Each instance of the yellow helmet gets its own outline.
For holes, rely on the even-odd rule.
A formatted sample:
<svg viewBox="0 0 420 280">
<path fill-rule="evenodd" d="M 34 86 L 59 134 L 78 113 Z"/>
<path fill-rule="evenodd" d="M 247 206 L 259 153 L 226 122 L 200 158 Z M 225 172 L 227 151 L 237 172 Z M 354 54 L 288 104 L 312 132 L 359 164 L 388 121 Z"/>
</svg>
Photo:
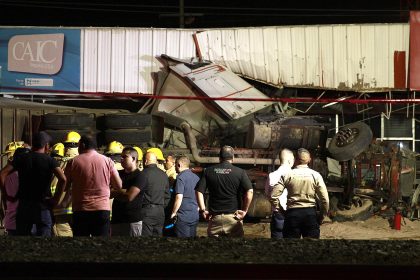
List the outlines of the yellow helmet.
<svg viewBox="0 0 420 280">
<path fill-rule="evenodd" d="M 159 161 L 163 161 L 165 160 L 162 152 L 159 148 L 153 147 L 154 148 L 150 148 L 146 151 L 149 152 L 154 153 Z"/>
<path fill-rule="evenodd" d="M 109 143 L 108 148 L 106 152 L 106 154 L 121 154 L 124 147 L 120 142 L 116 141 L 113 141 Z"/>
<path fill-rule="evenodd" d="M 65 143 L 77 143 L 79 142 L 81 137 L 79 133 L 75 131 L 71 131 L 67 134 L 66 138 Z"/>
<path fill-rule="evenodd" d="M 64 144 L 62 143 L 56 143 L 52 148 L 52 152 L 62 157 L 64 156 Z"/>
<path fill-rule="evenodd" d="M 137 146 L 133 146 L 133 148 L 137 151 L 138 155 L 138 161 L 141 161 L 143 158 L 143 154 L 142 150 L 138 147 Z"/>
<path fill-rule="evenodd" d="M 5 153 L 3 154 L 7 155 L 8 159 L 10 159 L 13 155 L 16 150 L 16 149 L 20 148 L 24 146 L 24 142 L 22 141 L 13 141 L 15 142 L 10 142 L 6 147 Z"/>
</svg>

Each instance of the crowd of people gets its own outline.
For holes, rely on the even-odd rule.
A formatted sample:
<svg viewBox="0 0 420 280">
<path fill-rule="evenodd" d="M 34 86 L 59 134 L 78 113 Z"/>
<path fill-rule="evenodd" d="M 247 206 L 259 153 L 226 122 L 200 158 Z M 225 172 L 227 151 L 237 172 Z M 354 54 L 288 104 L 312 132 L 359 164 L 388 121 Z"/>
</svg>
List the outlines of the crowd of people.
<svg viewBox="0 0 420 280">
<path fill-rule="evenodd" d="M 33 135 L 32 148 L 22 142 L 11 142 L 7 148 L 8 164 L 0 171 L 0 184 L 5 211 L 4 226 L 8 235 L 29 236 L 129 236 L 136 237 L 161 236 L 196 237 L 200 216 L 208 222 L 207 236 L 244 237 L 243 221 L 253 198 L 253 187 L 246 171 L 234 165 L 234 148 L 224 145 L 219 152 L 220 163 L 206 168 L 200 178 L 190 168 L 190 160 L 187 156 L 168 154 L 165 159 L 160 148 L 149 148 L 144 155 L 139 147 L 125 146 L 115 141 L 110 143 L 104 155 L 98 152 L 95 138 L 87 135 L 81 136 L 76 132 L 69 132 L 63 142 L 50 147 L 51 137 L 42 131 Z M 297 153 L 297 166 L 292 170 L 295 162 L 294 153 L 284 148 L 280 154 L 281 165 L 278 170 L 269 174 L 266 185 L 266 195 L 272 204 L 273 210 L 271 226 L 272 238 L 298 238 L 302 237 L 319 238 L 319 226 L 329 207 L 328 195 L 321 175 L 307 166 L 311 159 L 309 151 L 300 148 Z"/>
</svg>

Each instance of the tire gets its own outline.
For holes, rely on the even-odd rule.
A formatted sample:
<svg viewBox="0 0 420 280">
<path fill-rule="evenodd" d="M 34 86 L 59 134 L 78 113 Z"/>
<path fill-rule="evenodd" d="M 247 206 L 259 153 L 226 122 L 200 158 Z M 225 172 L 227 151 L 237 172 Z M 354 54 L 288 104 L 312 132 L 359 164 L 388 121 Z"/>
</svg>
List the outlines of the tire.
<svg viewBox="0 0 420 280">
<path fill-rule="evenodd" d="M 84 113 L 76 113 L 72 114 L 68 113 L 51 113 L 43 115 L 43 126 L 45 130 L 68 129 L 73 130 L 78 129 L 91 128 L 95 128 L 96 124 L 92 114 Z"/>
<path fill-rule="evenodd" d="M 264 192 L 265 191 L 254 191 L 253 199 L 252 200 L 247 213 L 247 216 L 253 218 L 268 218 L 271 214 L 272 210 L 271 205 L 267 198 L 265 197 Z"/>
<path fill-rule="evenodd" d="M 373 204 L 371 200 L 366 199 L 362 199 L 363 203 L 362 206 L 356 206 L 352 205 L 350 209 L 348 210 L 337 210 L 332 218 L 333 221 L 341 222 L 348 221 L 363 221 L 369 219 L 373 214 Z"/>
<path fill-rule="evenodd" d="M 118 141 L 125 145 L 129 144 L 132 145 L 140 145 L 145 144 L 151 142 L 162 143 L 162 139 L 157 139 L 159 138 L 153 131 L 150 127 L 143 129 L 125 129 L 111 130 L 107 130 L 103 132 L 103 137 L 104 143 L 109 143 L 113 141 Z"/>
<path fill-rule="evenodd" d="M 62 142 L 66 139 L 67 133 L 71 131 L 75 131 L 79 133 L 81 136 L 86 135 L 93 134 L 96 136 L 98 131 L 90 129 L 84 129 L 70 130 L 66 129 L 68 130 L 46 130 L 44 131 L 50 135 L 52 139 L 52 143 L 55 144 L 61 142 Z"/>
<path fill-rule="evenodd" d="M 342 130 L 346 129 L 350 129 L 358 131 L 358 133 L 355 137 L 352 142 L 349 143 L 342 146 L 338 145 L 338 137 L 340 133 L 337 133 L 332 139 L 329 145 L 328 150 L 332 158 L 333 158 L 339 161 L 347 161 L 352 159 L 358 155 L 362 152 L 368 147 L 372 140 L 373 136 L 372 132 L 369 126 L 362 122 L 357 122 L 344 126 Z"/>
<path fill-rule="evenodd" d="M 163 123 L 163 118 L 158 116 L 153 116 L 149 114 L 138 114 L 132 113 L 134 114 L 111 114 L 103 116 L 98 124 L 101 127 L 105 130 L 108 129 L 138 129 L 150 127 L 155 126 L 159 123 Z"/>
</svg>

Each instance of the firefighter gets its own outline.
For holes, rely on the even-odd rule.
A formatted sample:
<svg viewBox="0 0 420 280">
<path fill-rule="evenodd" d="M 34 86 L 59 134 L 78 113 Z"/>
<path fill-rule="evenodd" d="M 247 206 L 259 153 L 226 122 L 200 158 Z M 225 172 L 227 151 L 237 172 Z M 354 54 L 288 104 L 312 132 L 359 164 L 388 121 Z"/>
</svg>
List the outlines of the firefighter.
<svg viewBox="0 0 420 280">
<path fill-rule="evenodd" d="M 143 168 L 143 153 L 141 149 L 142 148 L 136 147 L 138 146 L 133 146 L 133 148 L 137 151 L 138 155 L 137 164 L 138 167 L 142 172 Z"/>
<path fill-rule="evenodd" d="M 158 162 L 156 166 L 166 173 L 166 171 L 164 165 L 165 159 L 162 152 L 159 148 L 155 147 L 151 148 L 150 147 L 147 151 L 147 153 L 154 153 L 156 156 Z"/>
<path fill-rule="evenodd" d="M 111 158 L 114 162 L 117 169 L 117 170 L 121 170 L 125 169 L 121 166 L 121 154 L 124 147 L 120 142 L 116 141 L 111 141 L 113 142 L 110 142 L 105 153 L 106 156 Z"/>
<path fill-rule="evenodd" d="M 52 148 L 51 152 L 51 156 L 57 159 L 57 158 L 61 158 L 64 157 L 64 150 L 65 148 L 63 143 L 56 143 Z"/>
<path fill-rule="evenodd" d="M 54 222 L 53 229 L 53 236 L 69 237 L 73 237 L 72 226 L 72 217 L 71 190 L 63 193 L 58 204 L 53 207 Z M 58 143 L 53 146 L 52 151 L 52 155 L 59 163 L 61 168 L 64 170 L 69 160 L 70 160 L 79 154 L 78 151 L 78 143 L 81 137 L 79 133 L 75 131 L 71 131 L 67 133 L 66 138 L 63 143 Z M 51 185 L 51 189 L 53 196 L 56 189 L 57 179 L 54 175 Z"/>
</svg>

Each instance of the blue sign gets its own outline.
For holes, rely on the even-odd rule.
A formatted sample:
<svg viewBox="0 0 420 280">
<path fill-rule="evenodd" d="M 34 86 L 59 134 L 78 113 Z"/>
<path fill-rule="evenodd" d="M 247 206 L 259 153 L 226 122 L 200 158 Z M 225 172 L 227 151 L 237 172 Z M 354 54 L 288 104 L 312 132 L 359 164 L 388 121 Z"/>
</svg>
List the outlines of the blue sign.
<svg viewBox="0 0 420 280">
<path fill-rule="evenodd" d="M 80 91 L 80 29 L 48 28 L 0 28 L 0 91 L 5 92 L 29 92 L 34 89 L 38 91 L 46 92 L 50 91 L 54 92 L 61 91 Z"/>
</svg>

